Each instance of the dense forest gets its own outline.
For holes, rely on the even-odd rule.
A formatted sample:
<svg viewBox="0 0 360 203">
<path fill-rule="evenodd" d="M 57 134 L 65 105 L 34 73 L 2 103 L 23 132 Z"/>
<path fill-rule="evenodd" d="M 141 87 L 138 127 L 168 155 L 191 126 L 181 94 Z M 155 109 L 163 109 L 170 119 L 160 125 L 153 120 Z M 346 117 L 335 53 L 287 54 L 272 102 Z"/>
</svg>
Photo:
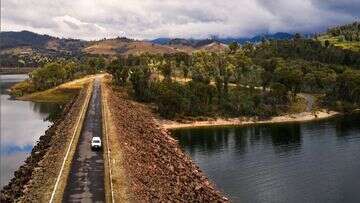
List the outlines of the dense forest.
<svg viewBox="0 0 360 203">
<path fill-rule="evenodd" d="M 331 45 L 344 49 L 360 52 L 360 22 L 353 22 L 355 23 L 339 26 L 333 27 L 328 29 L 327 32 L 319 36 L 316 36 L 316 39 L 321 42 L 325 45 L 327 46 Z"/>
<path fill-rule="evenodd" d="M 359 107 L 360 97 L 360 53 L 334 47 L 330 45 L 323 45 L 318 41 L 310 39 L 304 39 L 299 35 L 295 35 L 294 39 L 288 40 L 265 41 L 259 45 L 247 44 L 241 47 L 235 43 L 231 44 L 226 52 L 216 53 L 201 51 L 192 54 L 180 53 L 160 55 L 146 54 L 138 56 L 119 57 L 108 65 L 107 69 L 114 77 L 114 82 L 118 85 L 130 88 L 135 98 L 140 101 L 155 103 L 160 114 L 165 117 L 198 116 L 211 116 L 215 115 L 230 116 L 252 116 L 267 117 L 287 112 L 291 103 L 296 100 L 297 93 L 304 92 L 321 95 L 323 106 L 343 111 L 349 111 Z"/>
<path fill-rule="evenodd" d="M 331 28 L 328 29 L 327 33 L 334 37 L 340 37 L 339 40 L 356 41 L 360 42 L 360 22 L 353 22 L 355 23 L 339 26 Z"/>
</svg>

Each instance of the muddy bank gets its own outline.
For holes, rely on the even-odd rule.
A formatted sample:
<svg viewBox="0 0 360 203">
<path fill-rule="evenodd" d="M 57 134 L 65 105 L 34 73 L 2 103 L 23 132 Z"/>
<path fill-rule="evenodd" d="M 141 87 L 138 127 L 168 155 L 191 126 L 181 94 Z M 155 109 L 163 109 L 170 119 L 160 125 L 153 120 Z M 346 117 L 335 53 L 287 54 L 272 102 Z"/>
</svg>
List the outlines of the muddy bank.
<svg viewBox="0 0 360 203">
<path fill-rule="evenodd" d="M 187 120 L 177 121 L 169 120 L 158 117 L 155 119 L 156 123 L 166 129 L 194 128 L 201 127 L 224 126 L 236 126 L 256 124 L 269 123 L 276 123 L 299 122 L 304 122 L 316 120 L 329 118 L 340 114 L 339 112 L 323 110 L 321 110 L 314 112 L 305 112 L 294 114 L 290 114 L 279 116 L 274 117 L 265 120 L 261 120 L 255 117 L 250 117 L 228 118 L 211 118 L 203 120 Z"/>
<path fill-rule="evenodd" d="M 105 95 L 107 101 L 111 119 L 113 120 L 115 126 L 116 134 L 110 136 L 116 136 L 118 144 L 121 149 L 122 160 L 115 163 L 122 163 L 120 167 L 124 167 L 129 189 L 128 190 L 131 195 L 128 200 L 138 202 L 223 202 L 228 200 L 214 187 L 214 185 L 205 175 L 180 148 L 177 142 L 171 137 L 167 131 L 159 127 L 153 119 L 153 115 L 147 108 L 140 104 L 130 101 L 122 91 L 112 89 L 109 85 L 105 84 L 105 90 L 109 93 Z"/>
<path fill-rule="evenodd" d="M 66 105 L 59 119 L 55 121 L 53 125 L 47 130 L 44 135 L 40 137 L 38 142 L 33 148 L 31 153 L 22 166 L 14 173 L 14 177 L 10 181 L 1 191 L 0 196 L 0 202 L 12 202 L 16 201 L 25 202 L 41 202 L 48 201 L 52 190 L 64 156 L 65 150 L 64 150 L 70 140 L 70 136 L 76 121 L 78 115 L 87 93 L 86 91 L 88 87 L 86 86 L 81 92 Z"/>
</svg>

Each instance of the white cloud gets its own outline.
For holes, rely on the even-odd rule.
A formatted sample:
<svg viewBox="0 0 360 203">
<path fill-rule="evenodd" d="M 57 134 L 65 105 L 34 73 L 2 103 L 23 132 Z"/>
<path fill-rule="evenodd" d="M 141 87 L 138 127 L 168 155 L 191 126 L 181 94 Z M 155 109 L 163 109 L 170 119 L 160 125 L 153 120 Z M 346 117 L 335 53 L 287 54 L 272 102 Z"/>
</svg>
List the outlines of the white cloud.
<svg viewBox="0 0 360 203">
<path fill-rule="evenodd" d="M 359 14 L 355 8 L 360 8 L 360 2 L 353 0 L 345 0 L 340 3 L 333 0 L 276 0 L 272 1 L 262 0 L 195 0 L 191 1 L 175 0 L 124 0 L 120 1 L 112 0 L 81 0 L 73 1 L 67 0 L 59 1 L 37 0 L 2 0 L 1 21 L 1 30 L 19 30 L 24 29 L 58 36 L 91 39 L 106 38 L 125 35 L 134 38 L 179 37 L 207 37 L 213 34 L 224 36 L 247 36 L 259 33 L 283 31 L 294 32 L 306 32 L 319 31 L 330 25 L 354 21 Z"/>
</svg>

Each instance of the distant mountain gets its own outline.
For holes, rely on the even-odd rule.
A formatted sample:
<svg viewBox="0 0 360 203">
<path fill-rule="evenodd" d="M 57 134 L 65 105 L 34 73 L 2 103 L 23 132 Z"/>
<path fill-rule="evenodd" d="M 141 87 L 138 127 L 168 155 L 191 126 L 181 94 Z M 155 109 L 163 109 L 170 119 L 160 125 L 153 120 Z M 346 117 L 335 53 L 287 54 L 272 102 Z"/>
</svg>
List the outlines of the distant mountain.
<svg viewBox="0 0 360 203">
<path fill-rule="evenodd" d="M 11 48 L 21 46 L 32 46 L 39 47 L 43 46 L 49 41 L 52 39 L 56 39 L 55 38 L 47 35 L 42 35 L 27 31 L 15 32 L 9 31 L 11 32 L 1 32 L 0 35 L 0 42 L 1 40 L 0 48 L 2 49 L 7 48 Z"/>
<path fill-rule="evenodd" d="M 42 52 L 52 51 L 57 52 L 79 52 L 84 45 L 85 41 L 74 39 L 69 39 L 59 38 L 47 35 L 43 35 L 35 33 L 29 31 L 25 31 L 15 32 L 10 31 L 8 32 L 0 32 L 0 50 L 8 50 L 13 48 L 26 47 Z"/>
<path fill-rule="evenodd" d="M 34 67 L 38 66 L 44 61 L 48 61 L 57 58 L 72 58 L 70 57 L 80 58 L 83 54 L 82 50 L 85 46 L 87 42 L 85 41 L 73 39 L 67 39 L 54 37 L 47 35 L 43 35 L 27 31 L 22 31 L 20 32 L 0 32 L 0 59 L 1 57 L 0 65 L 3 67 Z"/>
<path fill-rule="evenodd" d="M 228 48 L 227 43 L 236 42 L 242 44 L 246 42 L 260 42 L 263 38 L 270 39 L 288 39 L 293 36 L 288 33 L 280 33 L 261 35 L 250 38 L 225 38 L 203 39 L 160 38 L 153 40 L 134 40 L 123 37 L 123 38 L 106 39 L 95 41 L 90 41 L 60 38 L 47 35 L 43 35 L 27 31 L 19 32 L 0 32 L 0 56 L 1 58 L 0 65 L 6 67 L 20 66 L 27 67 L 35 67 L 45 61 L 57 58 L 70 58 L 74 57 L 78 59 L 87 54 L 94 55 L 117 55 L 140 54 L 145 52 L 156 53 L 167 53 L 182 52 L 191 53 L 197 50 L 206 50 L 215 52 L 222 51 Z"/>
<path fill-rule="evenodd" d="M 158 38 L 150 41 L 156 44 L 164 45 L 169 43 L 171 40 L 171 38 Z"/>
<path fill-rule="evenodd" d="M 178 44 L 180 43 L 183 44 L 188 44 L 194 47 L 201 46 L 212 43 L 215 41 L 220 42 L 224 44 L 229 44 L 233 42 L 236 42 L 240 44 L 243 44 L 247 42 L 255 43 L 260 42 L 263 38 L 268 39 L 279 39 L 277 40 L 286 39 L 291 39 L 294 35 L 289 33 L 277 32 L 279 33 L 272 34 L 268 34 L 258 35 L 254 37 L 250 38 L 241 38 L 243 37 L 235 38 L 227 38 L 207 39 L 183 39 L 177 38 L 173 39 L 169 38 L 158 38 L 150 41 L 157 44 L 165 45 Z"/>
<path fill-rule="evenodd" d="M 227 43 L 236 42 L 242 44 L 246 42 L 260 42 L 263 38 L 270 39 L 288 39 L 293 36 L 288 33 L 280 33 L 261 35 L 250 38 L 225 38 L 203 39 L 160 38 L 153 40 L 134 40 L 126 38 L 121 38 L 107 39 L 95 41 L 88 41 L 73 39 L 68 39 L 39 34 L 28 31 L 21 31 L 19 32 L 0 32 L 0 53 L 2 60 L 1 65 L 6 66 L 12 66 L 19 65 L 19 61 L 23 60 L 30 61 L 23 66 L 36 66 L 41 60 L 50 58 L 58 58 L 81 57 L 85 54 L 116 55 L 138 54 L 146 52 L 157 53 L 167 53 L 182 52 L 191 53 L 196 50 L 221 51 L 227 49 Z"/>
</svg>

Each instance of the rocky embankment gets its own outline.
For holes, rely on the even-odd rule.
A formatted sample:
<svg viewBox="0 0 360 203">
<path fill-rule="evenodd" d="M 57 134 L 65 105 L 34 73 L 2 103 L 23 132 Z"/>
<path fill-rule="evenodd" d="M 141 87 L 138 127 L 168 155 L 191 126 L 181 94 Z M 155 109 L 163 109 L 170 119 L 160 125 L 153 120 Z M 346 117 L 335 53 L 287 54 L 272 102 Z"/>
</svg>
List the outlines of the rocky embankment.
<svg viewBox="0 0 360 203">
<path fill-rule="evenodd" d="M 176 140 L 173 139 L 167 131 L 159 127 L 155 122 L 152 114 L 147 108 L 140 104 L 127 99 L 127 96 L 121 91 L 115 90 L 106 84 L 104 89 L 107 91 L 106 98 L 111 118 L 116 126 L 116 134 L 122 153 L 123 158 L 122 162 L 125 169 L 131 200 L 137 202 L 224 202 L 228 201 L 214 186 L 206 176 L 180 148 Z"/>
<path fill-rule="evenodd" d="M 14 173 L 14 177 L 10 181 L 1 191 L 0 196 L 0 202 L 13 202 L 17 201 L 22 202 L 41 202 L 48 201 L 62 162 L 67 144 L 69 143 L 71 132 L 78 116 L 82 105 L 85 99 L 87 90 L 86 86 L 75 98 L 66 105 L 59 119 L 40 137 L 38 142 L 34 147 L 22 166 Z"/>
</svg>

